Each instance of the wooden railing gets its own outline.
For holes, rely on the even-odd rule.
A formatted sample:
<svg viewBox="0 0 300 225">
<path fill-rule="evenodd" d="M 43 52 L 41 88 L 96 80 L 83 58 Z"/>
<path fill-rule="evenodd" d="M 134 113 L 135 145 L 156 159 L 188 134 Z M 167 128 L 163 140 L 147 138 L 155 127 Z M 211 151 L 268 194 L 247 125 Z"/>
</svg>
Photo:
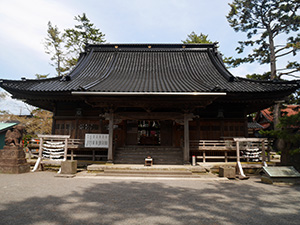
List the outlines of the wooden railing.
<svg viewBox="0 0 300 225">
<path fill-rule="evenodd" d="M 191 140 L 190 143 L 190 151 L 193 153 L 197 153 L 196 158 L 197 159 L 202 159 L 202 162 L 206 163 L 207 159 L 224 159 L 227 163 L 229 159 L 236 159 L 236 155 L 232 155 L 236 152 L 236 145 L 234 141 L 226 140 L 227 141 L 221 140 Z M 232 153 L 232 154 L 228 154 L 228 153 Z"/>
<path fill-rule="evenodd" d="M 72 160 L 76 157 L 85 158 L 95 161 L 97 157 L 98 158 L 106 158 L 107 156 L 107 154 L 97 154 L 97 150 L 95 149 L 84 148 L 84 139 L 68 139 L 68 146 L 67 157 Z M 35 139 L 31 141 L 30 142 L 28 145 L 29 159 L 33 158 L 34 157 L 38 158 L 39 140 L 40 139 Z M 87 154 L 87 151 L 91 151 L 91 154 Z"/>
<path fill-rule="evenodd" d="M 232 140 L 190 140 L 190 152 L 195 155 L 196 159 L 201 159 L 204 164 L 207 160 L 211 159 L 216 161 L 217 160 L 221 160 L 226 162 L 230 159 L 237 159 L 236 151 L 237 151 L 236 141 Z M 253 149 L 261 149 L 263 144 L 259 141 L 245 141 L 240 143 L 239 149 L 242 153 L 240 158 L 247 160 L 247 161 L 252 160 L 247 156 L 246 151 Z M 264 148 L 268 149 L 269 142 L 266 139 L 264 146 Z M 270 155 L 268 150 L 265 151 Z M 269 162 L 269 156 L 268 157 Z"/>
</svg>

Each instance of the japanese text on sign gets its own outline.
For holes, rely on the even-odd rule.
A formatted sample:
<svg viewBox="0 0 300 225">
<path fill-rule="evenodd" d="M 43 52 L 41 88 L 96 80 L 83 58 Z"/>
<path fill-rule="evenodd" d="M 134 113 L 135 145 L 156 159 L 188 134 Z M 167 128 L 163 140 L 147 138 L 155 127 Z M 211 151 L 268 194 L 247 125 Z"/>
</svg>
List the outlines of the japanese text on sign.
<svg viewBox="0 0 300 225">
<path fill-rule="evenodd" d="M 109 135 L 107 134 L 85 134 L 85 147 L 88 148 L 108 148 L 109 146 Z"/>
</svg>

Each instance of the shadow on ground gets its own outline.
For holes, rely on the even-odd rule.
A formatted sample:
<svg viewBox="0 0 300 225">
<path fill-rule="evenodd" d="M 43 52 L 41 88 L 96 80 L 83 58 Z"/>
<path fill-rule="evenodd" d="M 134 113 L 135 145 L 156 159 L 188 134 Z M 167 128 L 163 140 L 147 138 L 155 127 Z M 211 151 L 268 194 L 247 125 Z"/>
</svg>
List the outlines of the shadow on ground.
<svg viewBox="0 0 300 225">
<path fill-rule="evenodd" d="M 85 179 L 63 179 L 60 185 L 66 185 L 62 188 L 69 188 L 70 192 L 63 196 L 56 196 L 50 190 L 46 197 L 36 196 L 19 201 L 10 202 L 5 204 L 0 204 L 0 224 L 7 224 L 299 224 L 300 218 L 300 187 L 275 187 L 268 185 L 238 181 L 228 182 L 204 182 L 196 181 L 178 182 L 174 181 L 164 182 L 148 182 L 115 180 L 110 182 L 99 182 L 95 180 L 91 183 Z M 49 186 L 49 190 L 56 187 Z M 76 186 L 81 181 L 82 185 Z"/>
</svg>

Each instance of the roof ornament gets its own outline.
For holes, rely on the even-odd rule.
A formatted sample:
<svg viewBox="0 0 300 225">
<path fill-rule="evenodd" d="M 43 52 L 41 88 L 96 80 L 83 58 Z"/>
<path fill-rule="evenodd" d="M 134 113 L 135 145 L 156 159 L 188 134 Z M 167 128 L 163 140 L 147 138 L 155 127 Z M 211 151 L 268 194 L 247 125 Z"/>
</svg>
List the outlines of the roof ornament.
<svg viewBox="0 0 300 225">
<path fill-rule="evenodd" d="M 70 81 L 71 80 L 71 76 L 69 74 L 64 76 L 63 76 L 60 81 Z"/>
<path fill-rule="evenodd" d="M 65 78 L 66 81 L 70 81 L 71 80 L 71 76 L 70 75 L 66 75 Z"/>
<path fill-rule="evenodd" d="M 215 86 L 212 90 L 212 91 L 217 92 L 226 92 L 227 90 L 226 89 L 222 89 L 219 85 L 215 85 Z"/>
</svg>

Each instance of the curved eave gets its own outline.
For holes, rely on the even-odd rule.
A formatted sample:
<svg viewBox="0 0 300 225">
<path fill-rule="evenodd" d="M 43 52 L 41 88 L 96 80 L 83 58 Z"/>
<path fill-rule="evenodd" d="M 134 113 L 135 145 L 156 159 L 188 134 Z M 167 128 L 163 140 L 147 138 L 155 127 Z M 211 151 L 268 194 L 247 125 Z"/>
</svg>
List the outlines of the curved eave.
<svg viewBox="0 0 300 225">
<path fill-rule="evenodd" d="M 75 91 L 70 93 L 72 93 L 72 95 L 80 95 L 101 96 L 222 96 L 226 95 L 226 92 L 79 92 Z"/>
</svg>

